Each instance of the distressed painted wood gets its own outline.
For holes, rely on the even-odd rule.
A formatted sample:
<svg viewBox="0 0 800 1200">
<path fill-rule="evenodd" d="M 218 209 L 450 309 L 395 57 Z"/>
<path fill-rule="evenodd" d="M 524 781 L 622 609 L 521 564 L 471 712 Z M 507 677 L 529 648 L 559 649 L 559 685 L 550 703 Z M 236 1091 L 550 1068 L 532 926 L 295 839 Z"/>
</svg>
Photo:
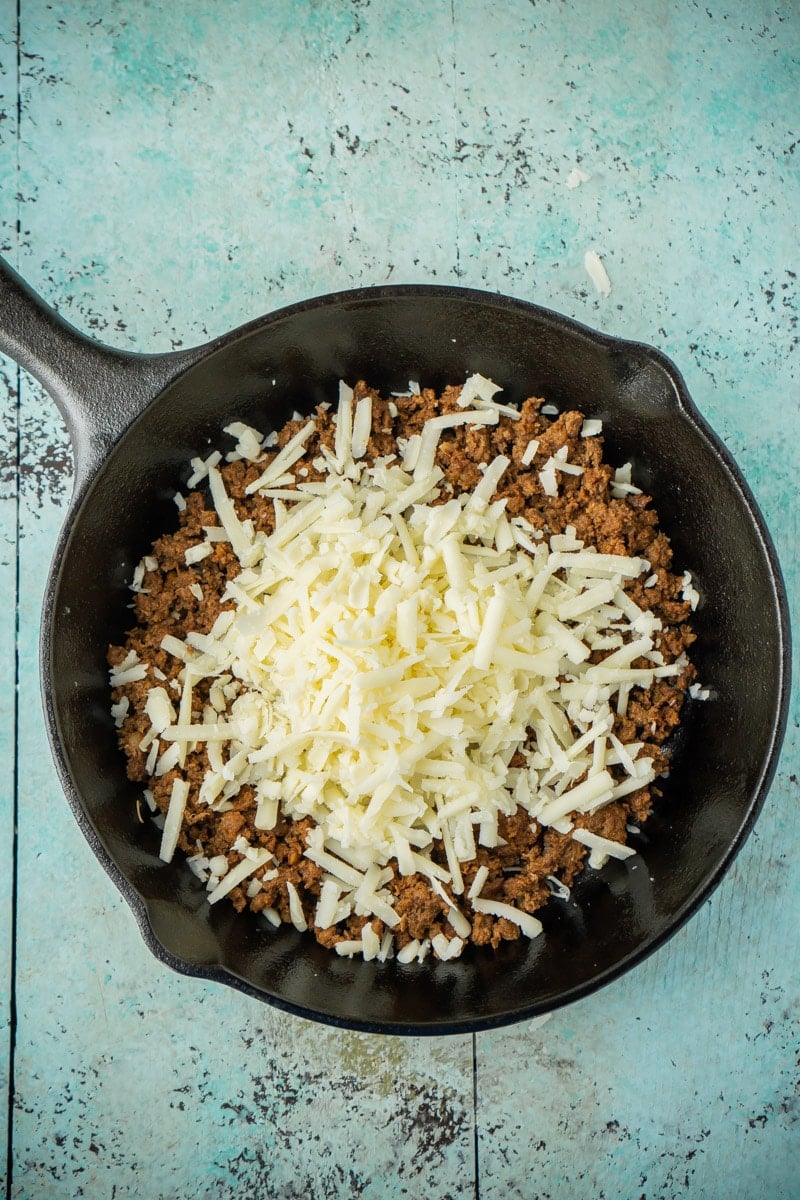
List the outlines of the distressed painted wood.
<svg viewBox="0 0 800 1200">
<path fill-rule="evenodd" d="M 14 1133 L 15 1187 L 20 1195 L 92 1195 L 114 1185 L 117 1195 L 217 1194 L 232 1179 L 247 1194 L 361 1194 L 379 1197 L 405 1179 L 409 1194 L 458 1195 L 474 1183 L 472 1039 L 410 1043 L 331 1032 L 271 1012 L 243 997 L 170 975 L 151 959 L 122 903 L 95 865 L 63 803 L 47 756 L 35 699 L 36 673 L 32 657 L 24 667 L 26 724 L 21 736 L 20 839 L 27 868 L 47 860 L 54 840 L 64 860 L 58 875 L 72 903 L 56 925 L 30 903 L 36 883 L 22 870 L 18 988 L 20 1004 Z M 243 290 L 220 294 L 210 280 L 203 285 L 203 301 L 175 281 L 185 253 L 191 258 L 226 222 L 212 200 L 207 231 L 193 230 L 191 250 L 176 237 L 170 253 L 153 255 L 149 240 L 163 238 L 165 216 L 150 188 L 163 167 L 163 151 L 153 153 L 140 102 L 130 114 L 128 151 L 117 168 L 119 132 L 90 146 L 79 164 L 73 155 L 114 53 L 146 89 L 148 63 L 134 58 L 137 30 L 102 28 L 84 45 L 89 15 L 77 29 L 27 27 L 26 57 L 33 65 L 23 84 L 23 119 L 50 129 L 46 188 L 36 147 L 22 153 L 21 170 L 34 201 L 29 209 L 40 258 L 32 254 L 26 273 L 78 324 L 117 344 L 159 348 L 203 338 L 287 298 L 299 298 L 310 286 L 301 272 L 289 288 L 279 276 L 265 290 L 261 274 L 248 274 Z M 34 656 L 39 594 L 69 485 L 64 435 L 38 389 L 29 386 L 22 397 L 31 430 L 22 455 L 31 466 L 29 503 L 24 509 L 23 569 L 32 600 L 20 643 Z M 58 247 L 47 233 L 59 220 L 60 190 L 76 196 L 87 171 L 116 193 L 97 205 L 98 235 L 85 240 L 79 223 L 66 229 Z M 196 182 L 186 174 L 169 196 L 175 233 L 185 227 L 184 207 L 197 202 Z M 269 151 L 282 159 L 296 152 L 297 140 L 283 127 Z M 192 69 L 219 73 L 211 43 L 201 49 Z M 129 240 L 132 213 L 149 213 L 153 224 Z M 143 190 L 120 208 L 120 174 Z M 49 443 L 56 468 L 45 477 L 35 469 Z M 348 283 L 338 263 L 319 290 Z M 253 223 L 264 228 L 264 200 L 256 195 Z M 63 141 L 55 133 L 73 118 L 76 126 Z M 198 150 L 208 114 L 198 116 Z M 76 79 L 85 80 L 76 103 L 72 105 Z M 223 72 L 237 89 L 232 62 Z M 119 248 L 127 244 L 130 261 L 119 261 Z M 98 61 L 94 90 L 85 83 Z M 324 215 L 316 224 L 329 236 Z M 90 262 L 80 256 L 93 243 Z"/>
<path fill-rule="evenodd" d="M 459 282 L 529 297 L 612 332 L 657 343 L 679 363 L 696 401 L 742 464 L 773 531 L 795 605 L 799 602 L 796 483 L 800 429 L 797 382 L 798 12 L 789 6 L 644 4 L 434 0 L 424 6 L 349 0 L 326 4 L 191 3 L 139 6 L 20 0 L 21 129 L 0 121 L 2 239 L 12 247 L 20 194 L 20 268 L 75 324 L 120 347 L 154 350 L 197 342 L 278 305 L 337 288 L 386 280 Z M 400 1041 L 332 1031 L 277 1013 L 235 993 L 168 973 L 145 950 L 130 914 L 79 835 L 51 768 L 38 701 L 37 640 L 41 589 L 70 486 L 70 454 L 60 422 L 40 388 L 24 378 L 20 399 L 21 469 L 2 472 L 0 587 L 22 580 L 17 646 L 3 590 L 0 670 L 19 656 L 19 833 L 15 1064 L 11 1194 L 17 1198 L 227 1196 L 636 1197 L 794 1197 L 800 1189 L 798 1042 L 798 708 L 774 787 L 756 830 L 722 886 L 688 926 L 631 976 L 543 1022 L 470 1038 Z M 16 116 L 16 14 L 1 12 L 4 110 Z M 613 285 L 603 301 L 582 268 L 589 247 L 602 253 Z M 8 774 L 14 727 L 7 690 L 0 700 L 0 770 Z M 4 858 L 0 962 L 9 961 L 9 858 Z M 16 456 L 15 373 L 11 368 L 3 436 Z M 0 813 L 8 857 L 12 792 L 2 787 Z M 576 165 L 592 177 L 574 189 L 566 183 Z"/>
<path fill-rule="evenodd" d="M 0 694 L 0 915 L 0 971 L 7 982 L 0 995 L 0 1181 L 6 1176 L 8 1111 L 11 1072 L 12 1016 L 10 980 L 13 972 L 13 926 L 16 697 L 14 685 L 16 674 L 17 542 L 17 445 L 18 415 L 16 366 L 0 358 L 0 678 L 3 684 Z M 15 14 L 6 9 L 0 12 L 0 180 L 6 184 L 15 177 L 17 149 L 17 59 Z M 16 213 L 11 205 L 0 214 L 0 245 L 3 253 L 15 258 L 17 242 Z"/>
<path fill-rule="evenodd" d="M 0 968 L 5 983 L 0 1001 L 0 1179 L 6 1171 L 8 1113 L 7 1109 L 11 1071 L 11 982 L 13 970 L 15 747 L 16 725 L 16 696 L 14 684 L 16 675 L 17 509 L 16 497 L 17 477 L 17 373 L 13 365 L 0 359 L 0 678 L 4 682 L 0 699 L 0 871 Z"/>
<path fill-rule="evenodd" d="M 0 362 L 0 544 L 0 677 L 3 681 L 0 711 L 0 868 L 2 874 L 0 881 L 0 968 L 5 983 L 0 1001 L 0 1179 L 5 1175 L 7 1151 L 8 1100 L 11 1070 L 11 988 L 13 949 L 14 818 L 16 699 L 14 685 L 16 670 L 15 652 L 16 632 L 16 418 L 16 372 L 9 363 Z"/>
</svg>

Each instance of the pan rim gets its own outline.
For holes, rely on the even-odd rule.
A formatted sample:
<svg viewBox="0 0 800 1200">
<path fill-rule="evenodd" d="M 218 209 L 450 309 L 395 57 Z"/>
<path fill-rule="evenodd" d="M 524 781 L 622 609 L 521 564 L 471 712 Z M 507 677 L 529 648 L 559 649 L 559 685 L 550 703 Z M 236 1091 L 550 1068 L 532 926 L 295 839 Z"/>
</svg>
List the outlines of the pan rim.
<svg viewBox="0 0 800 1200">
<path fill-rule="evenodd" d="M 426 1023 L 375 1021 L 308 1009 L 249 982 L 221 963 L 198 966 L 176 956 L 159 941 L 150 922 L 147 902 L 126 877 L 105 846 L 85 808 L 67 763 L 60 721 L 53 700 L 53 632 L 59 588 L 73 530 L 110 455 L 114 454 L 130 429 L 174 383 L 175 379 L 150 399 L 138 415 L 117 435 L 109 455 L 78 489 L 67 509 L 59 532 L 44 593 L 40 647 L 40 676 L 48 737 L 61 786 L 85 839 L 133 912 L 146 945 L 158 960 L 181 974 L 220 982 L 283 1011 L 340 1028 L 399 1035 L 460 1035 L 509 1025 L 552 1011 L 590 995 L 638 965 L 657 950 L 690 919 L 720 883 L 745 842 L 763 806 L 776 770 L 789 715 L 791 664 L 791 629 L 787 594 L 777 554 L 768 527 L 753 494 L 733 456 L 696 407 L 674 362 L 665 353 L 644 342 L 620 338 L 603 332 L 533 302 L 471 288 L 431 284 L 387 284 L 328 293 L 286 306 L 240 326 L 210 343 L 178 379 L 253 332 L 314 309 L 435 296 L 515 312 L 578 337 L 613 354 L 638 356 L 655 365 L 668 379 L 678 414 L 709 447 L 730 482 L 753 530 L 768 569 L 775 630 L 778 640 L 776 693 L 772 708 L 769 741 L 761 757 L 758 784 L 751 790 L 742 821 L 725 852 L 676 912 L 671 913 L 659 932 L 596 976 L 565 991 L 554 1001 L 528 1003 L 501 1013 Z"/>
</svg>

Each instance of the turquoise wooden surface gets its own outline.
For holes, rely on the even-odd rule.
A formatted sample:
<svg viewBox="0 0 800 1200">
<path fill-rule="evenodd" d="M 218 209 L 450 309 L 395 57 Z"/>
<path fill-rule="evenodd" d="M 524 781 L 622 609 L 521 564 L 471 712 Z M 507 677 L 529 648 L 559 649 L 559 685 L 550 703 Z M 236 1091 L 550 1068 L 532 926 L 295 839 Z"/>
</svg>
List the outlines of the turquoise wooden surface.
<svg viewBox="0 0 800 1200">
<path fill-rule="evenodd" d="M 528 297 L 614 333 L 656 343 L 680 364 L 695 400 L 742 464 L 774 535 L 797 612 L 797 500 L 800 430 L 797 309 L 799 12 L 794 4 L 547 3 L 431 0 L 423 6 L 389 2 L 127 4 L 22 0 L 0 6 L 0 235 L 6 255 L 78 326 L 118 346 L 150 351 L 191 344 L 284 303 L 344 286 L 394 281 L 458 282 Z M 797 701 L 777 778 L 755 831 L 721 887 L 684 930 L 634 973 L 545 1021 L 469 1038 L 400 1041 L 323 1029 L 217 987 L 170 974 L 145 951 L 131 916 L 82 840 L 54 777 L 39 709 L 37 651 L 40 594 L 70 485 L 69 451 L 62 426 L 42 390 L 8 363 L 0 383 L 0 663 L 7 685 L 0 696 L 1 960 L 6 966 L 0 1051 L 11 1103 L 8 1193 L 15 1197 L 353 1196 L 608 1197 L 794 1197 L 800 1194 L 798 785 Z M 582 265 L 588 248 L 601 252 L 613 286 L 607 300 L 596 293 Z M 12 913 L 14 803 L 19 813 L 16 910 Z M 574 189 L 566 183 L 576 165 L 592 177 Z M 17 1001 L 12 1060 L 8 1033 L 11 996 Z M 10 975 L 12 918 L 17 959 Z"/>
<path fill-rule="evenodd" d="M 0 692 L 0 903 L 3 907 L 0 922 L 0 969 L 3 979 L 11 982 L 13 974 L 12 955 L 14 911 L 14 827 L 16 695 L 14 684 L 16 674 L 17 526 L 17 446 L 18 424 L 17 384 L 18 372 L 14 364 L 0 360 L 0 676 L 4 684 Z M 16 69 L 16 24 L 9 11 L 0 13 L 0 109 L 6 116 L 0 124 L 0 179 L 7 181 L 14 179 L 17 152 Z M 0 1165 L 7 1161 L 8 1106 L 11 1060 L 11 1010 L 12 986 L 3 987 L 0 1012 Z M 0 215 L 0 244 L 10 252 L 16 249 L 16 206 L 3 203 Z"/>
</svg>

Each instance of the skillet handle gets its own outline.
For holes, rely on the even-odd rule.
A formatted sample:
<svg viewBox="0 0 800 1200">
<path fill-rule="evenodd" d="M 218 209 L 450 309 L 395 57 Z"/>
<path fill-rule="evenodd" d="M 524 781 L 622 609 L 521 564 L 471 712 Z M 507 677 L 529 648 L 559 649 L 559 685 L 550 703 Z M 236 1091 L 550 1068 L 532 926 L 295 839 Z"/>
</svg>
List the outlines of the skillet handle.
<svg viewBox="0 0 800 1200">
<path fill-rule="evenodd" d="M 178 352 L 148 355 L 115 350 L 83 335 L 41 299 L 5 260 L 0 257 L 0 352 L 9 356 L 39 381 L 53 398 L 67 425 L 75 460 L 75 496 L 83 488 L 126 428 L 166 386 L 207 353 L 215 343 Z"/>
</svg>

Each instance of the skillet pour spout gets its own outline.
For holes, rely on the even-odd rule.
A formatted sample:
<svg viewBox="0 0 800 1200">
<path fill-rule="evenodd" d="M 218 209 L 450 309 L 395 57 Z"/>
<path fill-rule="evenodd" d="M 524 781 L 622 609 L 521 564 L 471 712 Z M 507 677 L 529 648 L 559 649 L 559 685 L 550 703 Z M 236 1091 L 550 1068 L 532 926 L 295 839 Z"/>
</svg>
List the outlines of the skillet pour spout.
<svg viewBox="0 0 800 1200">
<path fill-rule="evenodd" d="M 643 960 L 688 920 L 721 880 L 758 816 L 774 772 L 786 722 L 789 690 L 789 621 L 782 576 L 764 520 L 735 462 L 698 412 L 675 365 L 652 347 L 608 337 L 532 303 L 473 290 L 425 285 L 386 286 L 329 294 L 266 315 L 204 347 L 171 355 L 133 355 L 99 346 L 63 321 L 5 264 L 0 263 L 0 347 L 44 383 L 66 418 L 76 456 L 76 487 L 55 552 L 44 603 L 41 642 L 42 699 L 55 762 L 69 803 L 92 849 L 130 904 L 148 946 L 159 959 L 178 971 L 215 980 L 294 1013 L 350 1028 L 401 1034 L 465 1033 L 532 1017 L 589 994 Z M 713 700 L 689 704 L 663 795 L 636 846 L 641 855 L 583 875 L 568 902 L 553 898 L 543 912 L 544 936 L 503 945 L 498 952 L 470 948 L 455 962 L 402 965 L 341 959 L 290 927 L 267 928 L 254 917 L 207 906 L 205 889 L 181 863 L 160 863 L 157 830 L 136 821 L 136 787 L 127 781 L 111 715 L 105 652 L 131 625 L 129 583 L 135 565 L 160 533 L 176 526 L 173 494 L 186 484 L 190 458 L 220 443 L 222 427 L 237 419 L 267 431 L 335 396 L 337 381 L 363 378 L 384 391 L 404 390 L 411 377 L 438 390 L 477 371 L 497 381 L 511 404 L 534 394 L 602 420 L 608 461 L 631 462 L 636 482 L 654 499 L 662 529 L 672 541 L 676 565 L 690 571 L 702 598 L 694 619 L 693 661 Z"/>
</svg>

